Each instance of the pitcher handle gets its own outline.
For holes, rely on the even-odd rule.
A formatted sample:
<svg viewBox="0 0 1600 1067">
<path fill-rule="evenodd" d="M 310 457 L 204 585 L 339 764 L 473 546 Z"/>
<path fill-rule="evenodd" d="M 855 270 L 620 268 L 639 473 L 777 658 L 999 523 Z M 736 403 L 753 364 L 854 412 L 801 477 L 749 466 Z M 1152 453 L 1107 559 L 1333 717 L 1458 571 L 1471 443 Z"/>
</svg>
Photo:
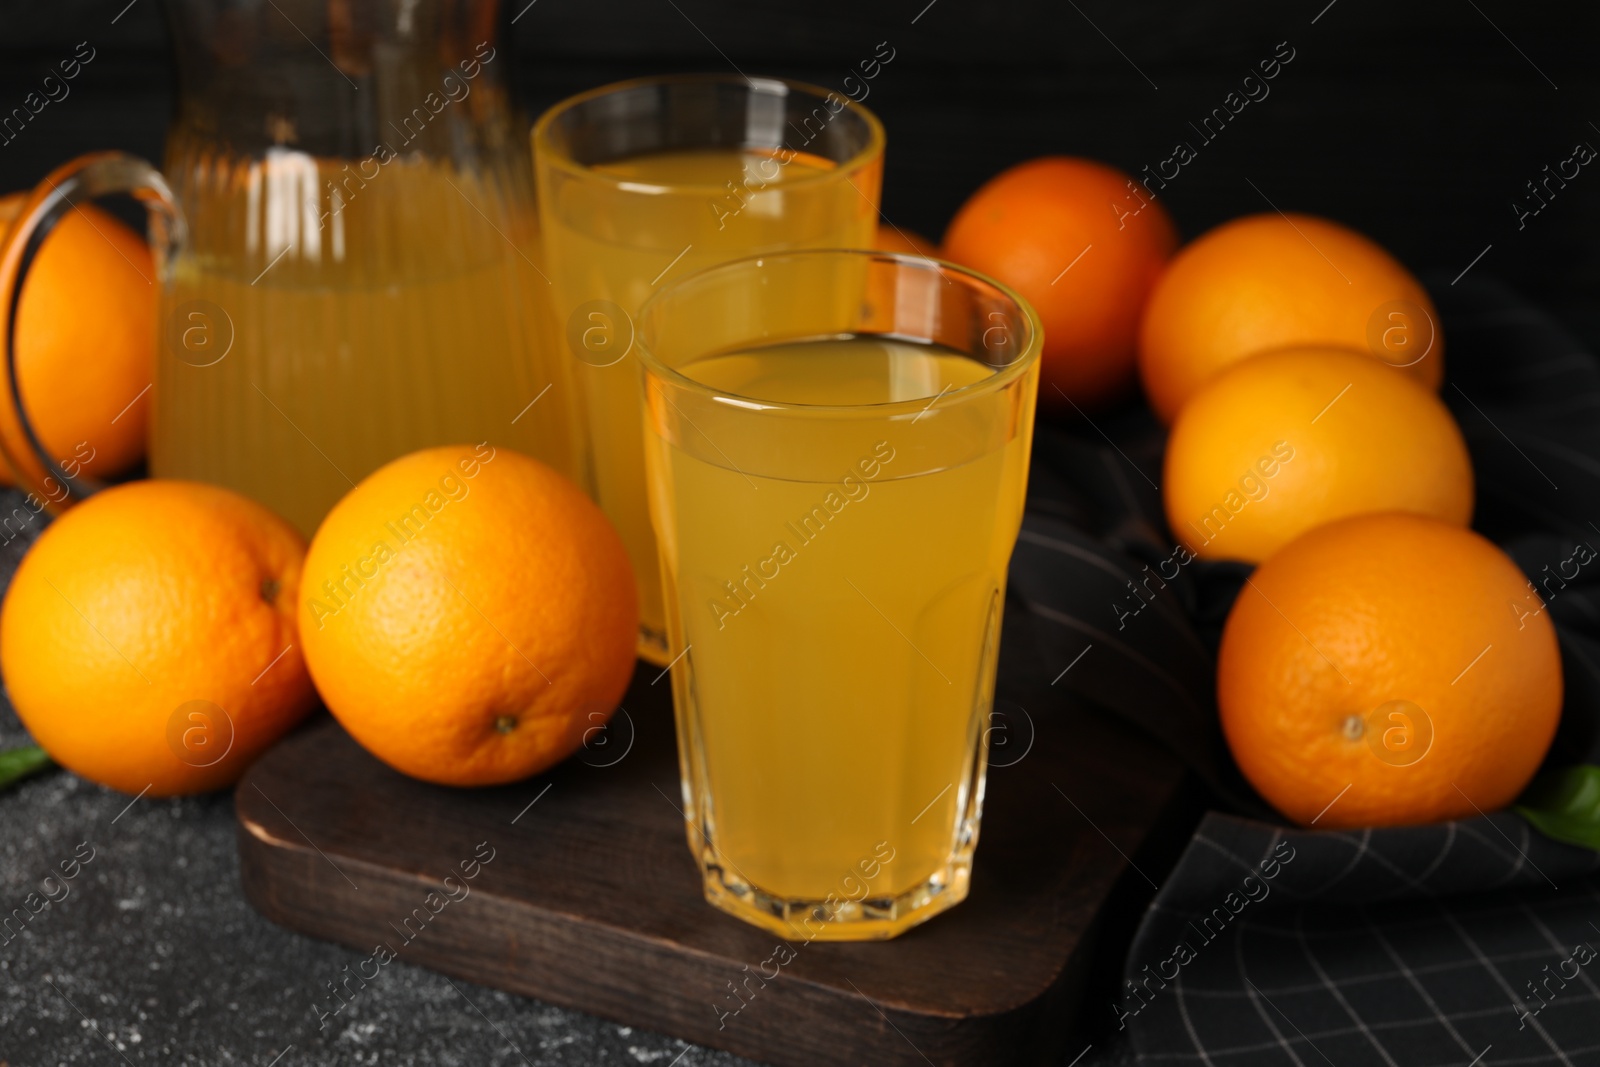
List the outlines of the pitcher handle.
<svg viewBox="0 0 1600 1067">
<path fill-rule="evenodd" d="M 105 487 L 95 479 L 68 473 L 46 450 L 22 401 L 16 354 L 16 323 L 26 275 L 52 229 L 79 201 L 126 192 L 146 206 L 158 279 L 165 279 L 167 265 L 185 242 L 185 224 L 170 187 L 156 168 L 138 157 L 112 150 L 83 155 L 49 173 L 32 191 L 0 248 L 0 312 L 4 318 L 4 329 L 0 331 L 0 363 L 4 367 L 0 393 L 0 452 L 21 488 L 32 491 L 49 510 L 55 513 Z"/>
</svg>

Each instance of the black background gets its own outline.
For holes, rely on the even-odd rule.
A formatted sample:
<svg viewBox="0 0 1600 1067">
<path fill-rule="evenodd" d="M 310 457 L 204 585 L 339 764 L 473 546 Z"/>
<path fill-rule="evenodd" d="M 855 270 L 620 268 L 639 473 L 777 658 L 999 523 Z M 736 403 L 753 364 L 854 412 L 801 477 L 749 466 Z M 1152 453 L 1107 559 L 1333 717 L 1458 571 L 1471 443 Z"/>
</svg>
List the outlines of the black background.
<svg viewBox="0 0 1600 1067">
<path fill-rule="evenodd" d="M 727 70 L 796 77 L 834 88 L 886 40 L 896 56 L 872 83 L 869 99 L 890 130 L 884 210 L 893 223 L 937 238 L 960 201 L 987 177 L 1017 161 L 1047 153 L 1087 154 L 1135 171 L 1166 158 L 1181 138 L 1201 150 L 1162 196 L 1186 238 L 1232 216 L 1277 208 L 1321 213 L 1376 237 L 1416 271 L 1440 271 L 1446 284 L 1492 244 L 1473 270 L 1496 275 L 1551 309 L 1592 343 L 1600 340 L 1600 310 L 1590 298 L 1600 283 L 1600 167 L 1588 167 L 1520 231 L 1511 205 L 1547 164 L 1554 167 L 1582 140 L 1600 147 L 1600 15 L 1595 4 L 1488 0 L 1320 0 L 1135 3 L 1089 0 L 896 0 L 892 2 L 653 0 L 510 0 L 507 9 L 518 99 L 530 114 L 572 92 L 618 78 L 675 70 Z M 63 102 L 53 103 L 12 142 L 0 146 L 0 185 L 29 186 L 54 165 L 82 151 L 116 146 L 158 159 L 174 87 L 160 0 L 0 0 L 0 111 L 10 111 L 77 42 L 87 40 L 98 51 Z M 1250 104 L 1213 143 L 1202 145 L 1191 128 L 1284 40 L 1296 51 L 1263 102 Z"/>
</svg>

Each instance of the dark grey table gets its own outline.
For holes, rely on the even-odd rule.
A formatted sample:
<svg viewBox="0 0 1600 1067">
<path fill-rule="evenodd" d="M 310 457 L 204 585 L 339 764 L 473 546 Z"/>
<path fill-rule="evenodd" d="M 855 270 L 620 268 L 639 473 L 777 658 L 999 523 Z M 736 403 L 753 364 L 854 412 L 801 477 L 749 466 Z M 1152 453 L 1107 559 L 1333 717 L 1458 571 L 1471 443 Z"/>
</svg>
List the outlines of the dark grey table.
<svg viewBox="0 0 1600 1067">
<path fill-rule="evenodd" d="M 0 794 L 0 908 L 10 915 L 83 842 L 95 853 L 58 902 L 0 933 L 0 1065 L 35 1067 L 46 1065 L 180 1064 L 297 1067 L 314 1064 L 539 1065 L 641 1064 L 732 1067 L 749 1061 L 449 978 L 398 961 L 324 1029 L 313 1010 L 343 966 L 356 964 L 361 954 L 279 928 L 251 910 L 240 892 L 232 794 L 135 800 L 61 771 L 50 771 Z M 7 702 L 0 716 L 0 748 L 27 742 L 27 736 Z M 8 583 L 26 544 L 21 537 L 0 549 L 0 583 Z M 0 510 L 8 514 L 21 498 L 13 491 L 2 491 Z"/>
<path fill-rule="evenodd" d="M 281 929 L 253 911 L 240 892 L 232 795 L 134 800 L 62 771 L 49 771 L 0 794 L 0 907 L 9 914 L 85 841 L 95 856 L 49 907 L 0 934 L 0 1067 L 133 1064 L 240 1065 L 283 1067 L 335 1064 L 459 1067 L 586 1067 L 597 1064 L 730 1067 L 751 1061 L 451 978 L 397 961 L 323 1029 L 313 1008 L 328 995 L 324 985 L 363 955 Z M 1075 1067 L 1105 1067 L 1132 1062 L 1122 1047 L 1099 1040 Z M 0 587 L 8 582 L 30 538 L 21 537 L 0 548 Z M 0 712 L 0 748 L 28 742 L 8 702 Z M 0 491 L 0 514 L 19 503 L 15 491 Z"/>
</svg>

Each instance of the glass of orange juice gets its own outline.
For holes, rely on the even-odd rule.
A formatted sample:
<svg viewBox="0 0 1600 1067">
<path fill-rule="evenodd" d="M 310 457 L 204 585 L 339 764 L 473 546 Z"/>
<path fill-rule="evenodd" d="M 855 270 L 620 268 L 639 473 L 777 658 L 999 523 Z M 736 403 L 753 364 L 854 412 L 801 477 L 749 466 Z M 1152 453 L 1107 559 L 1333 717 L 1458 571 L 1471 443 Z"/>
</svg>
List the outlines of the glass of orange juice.
<svg viewBox="0 0 1600 1067">
<path fill-rule="evenodd" d="M 672 669 L 687 832 L 712 904 L 787 938 L 841 940 L 890 938 L 964 899 L 978 833 L 987 760 L 981 742 L 992 699 L 1007 566 L 1022 518 L 1042 335 L 1036 315 L 1020 297 L 979 275 L 929 259 L 859 251 L 802 251 L 749 258 L 706 270 L 663 289 L 640 310 L 635 351 L 644 368 L 644 428 L 651 508 L 660 547 L 670 640 L 685 652 Z"/>
<path fill-rule="evenodd" d="M 882 126 L 871 112 L 838 93 L 786 81 L 730 75 L 651 78 L 606 86 L 566 100 L 545 113 L 533 128 L 533 141 L 544 245 L 552 271 L 557 318 L 563 320 L 586 419 L 591 493 L 623 535 L 639 584 L 641 656 L 663 665 L 679 651 L 669 647 L 655 542 L 647 511 L 632 314 L 656 288 L 703 268 L 760 251 L 793 248 L 867 248 L 878 214 L 884 141 Z"/>
</svg>

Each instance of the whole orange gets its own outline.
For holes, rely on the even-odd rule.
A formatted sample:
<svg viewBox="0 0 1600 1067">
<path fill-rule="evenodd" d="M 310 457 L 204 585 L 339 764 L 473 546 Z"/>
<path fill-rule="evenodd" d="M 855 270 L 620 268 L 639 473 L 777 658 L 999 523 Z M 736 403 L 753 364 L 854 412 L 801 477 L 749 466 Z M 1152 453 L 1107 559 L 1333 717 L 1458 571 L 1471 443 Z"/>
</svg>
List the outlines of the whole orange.
<svg viewBox="0 0 1600 1067">
<path fill-rule="evenodd" d="M 107 478 L 125 470 L 143 458 L 154 364 L 158 293 L 152 256 L 143 239 L 116 218 L 88 203 L 68 211 L 48 236 L 24 282 L 18 313 L 17 362 L 22 398 L 45 449 L 70 474 Z M 15 192 L 0 199 L 0 229 L 10 228 L 29 194 Z M 0 462 L 0 484 L 15 484 L 11 472 Z"/>
<path fill-rule="evenodd" d="M 1054 156 L 1019 164 L 989 180 L 962 205 L 944 237 L 944 257 L 1008 284 L 1036 307 L 1044 328 L 1039 402 L 1050 409 L 1097 406 L 1119 395 L 1132 380 L 1138 324 L 1148 293 L 1176 245 L 1176 232 L 1165 210 L 1142 185 L 1120 170 L 1088 159 Z"/>
<path fill-rule="evenodd" d="M 54 520 L 23 558 L 0 608 L 0 670 L 17 713 L 33 737 L 58 763 L 87 778 L 125 792 L 170 795 L 214 790 L 235 781 L 256 756 L 310 710 L 315 700 L 296 632 L 294 601 L 306 544 L 292 527 L 256 503 L 222 488 L 179 481 L 135 481 L 96 494 Z"/>
<path fill-rule="evenodd" d="M 873 248 L 881 251 L 934 258 L 939 254 L 935 245 L 916 231 L 906 230 L 891 226 L 879 226 L 876 231 Z"/>
<path fill-rule="evenodd" d="M 1391 510 L 1425 515 L 1460 526 L 1468 525 L 1473 509 L 1474 481 L 1468 450 L 1453 417 L 1436 394 L 1395 369 L 1363 353 L 1333 349 L 1293 349 L 1252 357 L 1229 367 L 1200 390 L 1180 411 L 1167 444 L 1163 482 L 1164 506 L 1173 533 L 1198 557 L 1260 561 L 1309 528 L 1350 515 Z"/>
<path fill-rule="evenodd" d="M 1386 514 L 1351 517 L 1309 531 L 1263 562 L 1242 590 L 1225 624 L 1218 664 L 1218 698 L 1223 729 L 1240 769 L 1266 800 L 1295 823 L 1330 828 L 1415 824 L 1490 812 L 1511 802 L 1536 772 L 1554 736 L 1562 705 L 1562 670 L 1554 627 L 1532 587 L 1508 556 L 1476 533 L 1423 516 Z"/>
<path fill-rule="evenodd" d="M 398 771 L 436 783 L 466 786 L 508 782 L 539 772 L 569 755 L 614 709 L 632 676 L 638 619 L 634 579 L 622 541 L 601 512 L 578 488 L 535 459 L 482 444 L 432 448 L 394 460 L 365 479 L 332 509 L 313 538 L 300 591 L 300 623 L 311 673 L 328 708 L 359 743 Z"/>
<path fill-rule="evenodd" d="M 1169 424 L 1189 397 L 1225 367 L 1251 355 L 1284 347 L 1331 346 L 1372 353 L 1435 390 L 1443 377 L 1443 340 L 1432 303 L 1422 285 L 1396 260 L 1370 239 L 1338 223 L 1312 216 L 1271 213 L 1240 218 L 1214 228 L 1178 252 L 1157 283 L 1145 308 L 1139 336 L 1139 369 L 1147 396 L 1160 418 Z"/>
</svg>

